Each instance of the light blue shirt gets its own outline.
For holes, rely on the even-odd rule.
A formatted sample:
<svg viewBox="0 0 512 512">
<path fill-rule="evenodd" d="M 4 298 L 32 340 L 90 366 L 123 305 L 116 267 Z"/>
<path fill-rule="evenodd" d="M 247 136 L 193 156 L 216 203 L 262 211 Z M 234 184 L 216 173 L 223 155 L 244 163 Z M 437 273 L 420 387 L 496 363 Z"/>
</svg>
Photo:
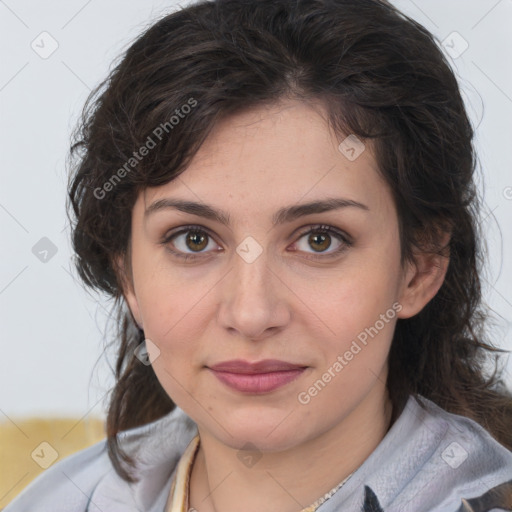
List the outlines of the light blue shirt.
<svg viewBox="0 0 512 512">
<path fill-rule="evenodd" d="M 422 408 L 411 395 L 402 413 L 377 447 L 344 485 L 328 500 L 319 507 L 317 512 L 460 512 L 464 511 L 485 512 L 512 511 L 512 453 L 492 438 L 490 434 L 472 420 L 446 412 L 431 401 L 420 397 L 427 409 Z M 197 425 L 177 406 L 166 416 L 150 424 L 127 431 L 120 435 L 120 445 L 137 460 L 136 476 L 141 480 L 130 485 L 117 475 L 106 452 L 106 442 L 102 441 L 53 465 L 29 485 L 3 512 L 164 512 L 172 480 L 179 459 L 197 432 Z"/>
</svg>

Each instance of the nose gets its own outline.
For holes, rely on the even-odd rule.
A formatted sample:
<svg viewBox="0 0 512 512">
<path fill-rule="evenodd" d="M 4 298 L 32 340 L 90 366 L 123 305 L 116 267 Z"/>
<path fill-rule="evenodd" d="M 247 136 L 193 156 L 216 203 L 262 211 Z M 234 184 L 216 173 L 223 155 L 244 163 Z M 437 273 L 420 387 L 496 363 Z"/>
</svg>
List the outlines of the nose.
<svg viewBox="0 0 512 512">
<path fill-rule="evenodd" d="M 244 339 L 254 341 L 261 340 L 274 335 L 285 327 L 291 318 L 290 308 L 287 298 L 290 292 L 277 275 L 277 270 L 270 267 L 267 255 L 264 251 L 254 259 L 246 256 L 244 252 L 234 254 L 232 266 L 220 287 L 221 296 L 218 317 L 221 326 L 232 334 Z"/>
</svg>

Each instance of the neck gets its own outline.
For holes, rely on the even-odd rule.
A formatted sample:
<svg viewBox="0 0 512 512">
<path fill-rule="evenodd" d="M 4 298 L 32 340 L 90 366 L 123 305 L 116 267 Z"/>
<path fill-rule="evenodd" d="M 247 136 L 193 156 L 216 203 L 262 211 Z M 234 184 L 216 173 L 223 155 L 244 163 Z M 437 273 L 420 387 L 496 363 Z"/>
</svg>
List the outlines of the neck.
<svg viewBox="0 0 512 512">
<path fill-rule="evenodd" d="M 371 454 L 389 430 L 392 407 L 384 385 L 368 394 L 365 399 L 333 428 L 306 442 L 284 451 L 258 454 L 261 458 L 254 465 L 244 464 L 239 450 L 226 445 L 199 427 L 200 444 L 192 470 L 190 482 L 190 507 L 200 512 L 238 512 L 242 509 L 249 512 L 264 510 L 271 512 L 297 512 L 309 506 L 354 472 Z"/>
</svg>

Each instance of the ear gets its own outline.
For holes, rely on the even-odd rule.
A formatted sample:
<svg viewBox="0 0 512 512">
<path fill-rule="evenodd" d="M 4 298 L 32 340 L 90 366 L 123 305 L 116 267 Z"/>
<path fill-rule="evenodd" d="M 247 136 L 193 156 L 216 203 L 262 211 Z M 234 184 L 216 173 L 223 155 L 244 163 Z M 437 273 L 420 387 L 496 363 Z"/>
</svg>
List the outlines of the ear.
<svg viewBox="0 0 512 512">
<path fill-rule="evenodd" d="M 449 247 L 450 233 L 443 233 L 439 242 L 441 249 L 435 252 L 427 252 L 419 251 L 414 254 L 414 262 L 408 262 L 401 288 L 399 301 L 403 308 L 397 313 L 398 318 L 409 318 L 419 313 L 436 294 L 443 284 L 449 263 Z"/>
<path fill-rule="evenodd" d="M 123 296 L 128 306 L 134 321 L 140 329 L 143 329 L 143 324 L 135 292 L 132 274 L 127 272 L 126 265 L 123 256 L 116 256 L 115 261 L 115 271 L 121 284 Z"/>
</svg>

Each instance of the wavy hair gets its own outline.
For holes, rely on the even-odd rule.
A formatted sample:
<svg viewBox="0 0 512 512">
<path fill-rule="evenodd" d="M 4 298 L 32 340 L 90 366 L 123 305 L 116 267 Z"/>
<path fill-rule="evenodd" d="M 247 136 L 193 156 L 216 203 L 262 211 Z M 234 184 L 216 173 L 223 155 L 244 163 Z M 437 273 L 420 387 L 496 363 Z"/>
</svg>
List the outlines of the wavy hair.
<svg viewBox="0 0 512 512">
<path fill-rule="evenodd" d="M 414 318 L 398 320 L 390 349 L 387 386 L 393 406 L 393 421 L 400 415 L 409 395 L 423 395 L 448 411 L 474 419 L 506 447 L 512 450 L 512 399 L 498 370 L 498 349 L 486 338 L 487 310 L 483 307 L 480 277 L 485 259 L 479 223 L 481 206 L 474 179 L 476 162 L 473 145 L 473 133 L 454 73 L 435 40 L 426 29 L 383 0 L 202 0 L 165 16 L 147 28 L 120 57 L 107 76 L 89 95 L 73 134 L 69 155 L 68 212 L 72 225 L 72 242 L 77 270 L 84 284 L 113 298 L 118 329 L 114 343 L 118 346 L 115 379 L 107 415 L 108 453 L 118 474 L 127 481 L 134 481 L 130 469 L 135 462 L 119 447 L 118 432 L 157 420 L 176 406 L 158 382 L 152 367 L 142 364 L 133 354 L 145 338 L 126 305 L 123 295 L 124 276 L 131 280 L 130 263 L 131 212 L 137 196 L 146 187 L 166 184 L 186 169 L 189 162 L 219 120 L 250 107 L 272 104 L 284 98 L 322 101 L 327 107 L 330 125 L 340 134 L 353 134 L 372 143 L 381 174 L 390 187 L 398 211 L 402 262 L 412 261 L 414 250 L 440 251 L 440 233 L 450 232 L 450 259 L 444 283 L 434 298 Z M 139 158 L 142 147 L 150 146 L 150 138 L 156 145 Z M 494 372 L 485 371 L 492 359 Z M 116 267 L 118 256 L 125 264 Z"/>
</svg>

